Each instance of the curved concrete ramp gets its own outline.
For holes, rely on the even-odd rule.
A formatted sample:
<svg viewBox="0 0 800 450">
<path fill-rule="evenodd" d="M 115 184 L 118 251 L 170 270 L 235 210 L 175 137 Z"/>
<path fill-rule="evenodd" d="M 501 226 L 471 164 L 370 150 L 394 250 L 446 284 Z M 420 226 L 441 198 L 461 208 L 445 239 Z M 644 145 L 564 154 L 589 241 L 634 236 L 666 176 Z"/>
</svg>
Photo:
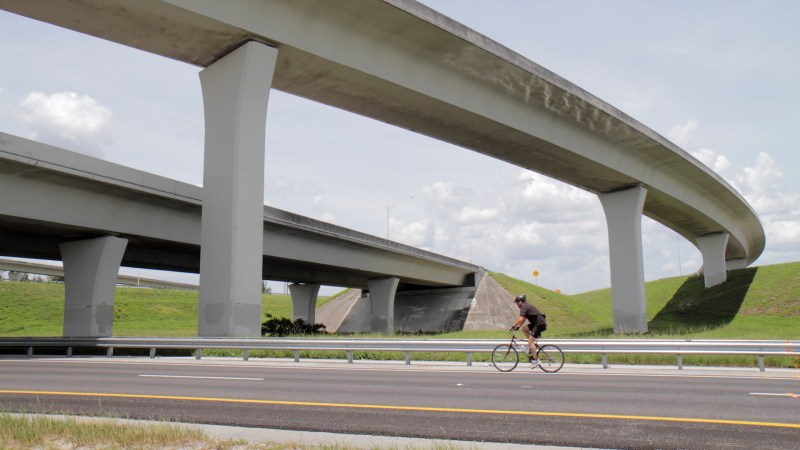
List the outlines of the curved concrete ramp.
<svg viewBox="0 0 800 450">
<path fill-rule="evenodd" d="M 395 302 L 395 330 L 399 332 L 445 332 L 452 331 L 502 329 L 509 327 L 518 315 L 518 311 L 511 301 L 513 297 L 493 279 L 489 276 L 484 276 L 477 290 L 473 288 L 455 288 L 397 292 Z M 325 324 L 327 332 L 350 333 L 371 333 L 370 298 L 360 290 L 351 290 L 322 306 L 317 312 L 317 322 Z"/>
</svg>

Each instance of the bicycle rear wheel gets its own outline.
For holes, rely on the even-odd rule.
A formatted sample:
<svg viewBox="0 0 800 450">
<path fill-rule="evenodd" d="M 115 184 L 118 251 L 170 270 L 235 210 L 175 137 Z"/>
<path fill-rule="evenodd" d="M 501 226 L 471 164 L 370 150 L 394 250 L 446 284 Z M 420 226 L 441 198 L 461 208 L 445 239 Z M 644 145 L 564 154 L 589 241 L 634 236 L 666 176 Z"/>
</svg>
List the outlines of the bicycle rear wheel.
<svg viewBox="0 0 800 450">
<path fill-rule="evenodd" d="M 564 355 L 562 350 L 558 347 L 554 345 L 543 345 L 539 347 L 538 354 L 538 358 L 540 363 L 539 367 L 546 372 L 553 373 L 558 371 L 563 367 L 564 361 Z"/>
<path fill-rule="evenodd" d="M 506 344 L 502 344 L 495 348 L 492 353 L 492 363 L 499 371 L 508 372 L 514 369 L 517 365 L 519 361 L 519 356 L 517 351 L 513 346 Z"/>
</svg>

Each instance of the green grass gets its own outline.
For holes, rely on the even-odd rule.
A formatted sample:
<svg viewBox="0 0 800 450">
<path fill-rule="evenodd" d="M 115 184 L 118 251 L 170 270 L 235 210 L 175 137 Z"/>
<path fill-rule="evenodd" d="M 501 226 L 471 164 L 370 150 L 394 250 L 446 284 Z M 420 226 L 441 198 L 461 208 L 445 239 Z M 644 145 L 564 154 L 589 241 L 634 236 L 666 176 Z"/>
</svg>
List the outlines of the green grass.
<svg viewBox="0 0 800 450">
<path fill-rule="evenodd" d="M 0 447 L 5 448 L 137 448 L 187 448 L 191 445 L 202 444 L 210 444 L 214 441 L 198 429 L 168 424 L 149 425 L 123 424 L 116 421 L 79 421 L 74 418 L 54 418 L 43 415 L 26 416 L 18 415 L 0 414 Z M 224 443 L 220 442 L 218 447 L 207 446 L 202 448 L 233 448 L 234 442 Z M 57 442 L 65 445 L 53 445 Z"/>
<path fill-rule="evenodd" d="M 645 284 L 649 331 L 639 337 L 670 338 L 749 339 L 800 339 L 800 266 L 799 262 L 743 269 L 729 272 L 727 283 L 705 290 L 702 276 L 685 276 L 652 281 Z M 192 337 L 197 335 L 198 291 L 129 288 L 119 287 L 116 294 L 114 336 L 157 336 Z M 576 295 L 565 295 L 497 273 L 489 274 L 510 292 L 527 294 L 530 301 L 548 315 L 547 337 L 576 338 L 626 337 L 613 334 L 612 300 L 610 288 Z M 64 285 L 52 283 L 34 283 L 0 282 L 0 336 L 58 336 L 62 333 Z M 287 294 L 263 295 L 263 314 L 292 318 L 291 298 Z M 503 338 L 507 336 L 506 330 L 489 330 L 440 334 L 436 337 L 466 339 Z M 320 297 L 316 305 L 320 306 L 334 297 Z"/>
<path fill-rule="evenodd" d="M 197 337 L 198 291 L 184 290 L 118 287 L 116 291 L 114 330 L 114 336 Z M 0 336 L 62 336 L 64 304 L 64 285 L 56 283 L 14 282 L 0 282 Z M 262 295 L 262 310 L 264 315 L 269 313 L 276 317 L 292 318 L 292 304 L 290 295 L 278 294 Z M 318 307 L 329 301 L 334 297 L 320 296 L 317 302 Z"/>
<path fill-rule="evenodd" d="M 362 447 L 354 447 L 344 444 L 323 444 L 317 445 L 292 442 L 276 442 L 272 441 L 253 443 L 242 440 L 220 439 L 210 436 L 197 427 L 168 423 L 145 423 L 127 422 L 114 419 L 94 419 L 70 417 L 53 417 L 45 415 L 32 415 L 4 414 L 0 413 L 0 449 L 26 449 L 31 448 L 48 449 L 76 448 L 89 450 L 100 449 L 149 449 L 178 448 L 205 450 L 348 450 Z M 432 445 L 421 447 L 445 450 L 461 448 L 446 442 L 439 443 L 432 441 Z M 396 446 L 382 446 L 374 445 L 372 449 L 396 449 Z M 402 447 L 412 450 L 417 447 Z"/>
<path fill-rule="evenodd" d="M 800 339 L 800 263 L 783 264 L 748 268 L 729 272 L 727 282 L 706 290 L 702 276 L 675 277 L 648 282 L 645 286 L 649 331 L 636 337 L 730 339 Z M 609 288 L 571 296 L 562 295 L 500 274 L 491 275 L 510 292 L 527 294 L 530 301 L 548 315 L 547 337 L 581 338 L 631 337 L 613 335 L 612 296 Z"/>
</svg>

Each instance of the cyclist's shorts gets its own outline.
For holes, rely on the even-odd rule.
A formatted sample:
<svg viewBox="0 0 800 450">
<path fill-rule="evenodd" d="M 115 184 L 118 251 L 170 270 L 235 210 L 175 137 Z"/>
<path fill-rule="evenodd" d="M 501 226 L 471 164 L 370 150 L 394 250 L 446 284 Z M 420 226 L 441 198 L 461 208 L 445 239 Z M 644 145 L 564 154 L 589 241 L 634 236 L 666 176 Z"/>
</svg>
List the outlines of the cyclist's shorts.
<svg viewBox="0 0 800 450">
<path fill-rule="evenodd" d="M 547 328 L 546 324 L 543 324 L 538 326 L 534 326 L 534 325 L 529 323 L 528 328 L 533 337 L 538 339 L 541 335 Z"/>
</svg>

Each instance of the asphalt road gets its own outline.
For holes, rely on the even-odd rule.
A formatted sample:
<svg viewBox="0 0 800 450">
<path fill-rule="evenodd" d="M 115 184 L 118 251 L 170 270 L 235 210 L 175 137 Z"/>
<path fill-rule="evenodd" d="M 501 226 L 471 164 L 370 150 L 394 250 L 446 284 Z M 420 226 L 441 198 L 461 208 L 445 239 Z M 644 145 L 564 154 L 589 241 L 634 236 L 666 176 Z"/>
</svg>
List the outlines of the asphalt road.
<svg viewBox="0 0 800 450">
<path fill-rule="evenodd" d="M 607 448 L 701 448 L 796 449 L 800 435 L 800 370 L 712 370 L 664 368 L 613 368 L 606 370 L 592 366 L 568 366 L 558 374 L 546 374 L 521 367 L 510 373 L 501 373 L 486 365 L 416 364 L 361 362 L 304 362 L 123 358 L 0 358 L 0 411 L 97 415 L 251 427 L 458 440 Z"/>
</svg>

